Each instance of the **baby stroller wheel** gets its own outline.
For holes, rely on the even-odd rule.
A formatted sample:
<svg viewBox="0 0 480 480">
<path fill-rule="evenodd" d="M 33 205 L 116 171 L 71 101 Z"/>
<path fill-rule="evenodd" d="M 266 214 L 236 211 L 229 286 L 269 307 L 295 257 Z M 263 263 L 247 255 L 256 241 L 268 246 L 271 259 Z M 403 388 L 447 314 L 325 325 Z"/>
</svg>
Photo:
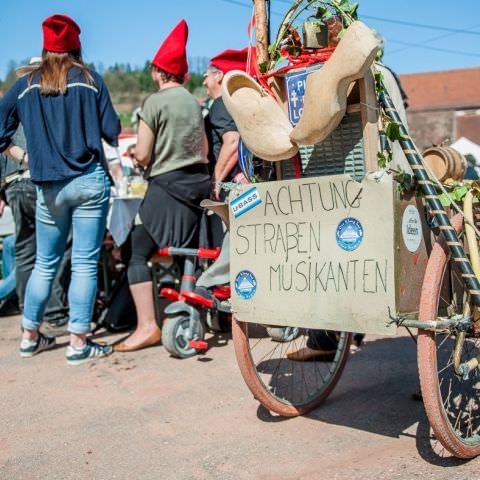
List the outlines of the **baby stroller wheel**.
<svg viewBox="0 0 480 480">
<path fill-rule="evenodd" d="M 266 329 L 268 334 L 273 341 L 280 342 L 289 342 L 295 340 L 299 335 L 300 331 L 298 327 L 267 327 Z"/>
<path fill-rule="evenodd" d="M 196 322 L 195 327 L 196 331 L 193 339 L 190 333 L 190 318 L 186 314 L 173 317 L 167 317 L 164 321 L 162 329 L 162 342 L 167 351 L 173 356 L 179 358 L 187 358 L 197 354 L 197 350 L 191 347 L 189 343 L 191 339 L 199 340 L 203 340 L 205 332 L 204 325 L 200 322 Z"/>
</svg>

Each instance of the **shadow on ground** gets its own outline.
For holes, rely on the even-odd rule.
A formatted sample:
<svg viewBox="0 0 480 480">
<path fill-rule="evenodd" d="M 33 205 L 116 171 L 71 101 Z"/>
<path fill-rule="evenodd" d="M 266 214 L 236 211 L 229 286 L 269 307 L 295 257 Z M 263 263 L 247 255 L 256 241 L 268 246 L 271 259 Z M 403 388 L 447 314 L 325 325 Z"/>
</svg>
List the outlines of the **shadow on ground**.
<svg viewBox="0 0 480 480">
<path fill-rule="evenodd" d="M 429 425 L 419 393 L 416 346 L 410 337 L 397 337 L 372 339 L 363 345 L 359 351 L 350 356 L 341 378 L 334 391 L 322 405 L 305 416 L 312 420 L 364 431 L 383 436 L 398 438 L 402 436 L 415 437 L 418 451 L 421 457 L 432 465 L 450 467 L 461 465 L 466 461 L 453 458 L 435 439 Z M 281 422 L 288 421 L 288 417 L 276 416 L 260 405 L 257 411 L 257 417 L 264 422 Z"/>
</svg>

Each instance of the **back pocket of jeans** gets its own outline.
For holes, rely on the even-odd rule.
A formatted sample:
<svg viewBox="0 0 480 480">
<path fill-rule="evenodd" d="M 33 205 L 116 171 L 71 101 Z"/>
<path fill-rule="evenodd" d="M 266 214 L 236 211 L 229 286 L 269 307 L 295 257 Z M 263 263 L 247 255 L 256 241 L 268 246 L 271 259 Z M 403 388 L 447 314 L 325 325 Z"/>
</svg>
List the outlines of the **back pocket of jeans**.
<svg viewBox="0 0 480 480">
<path fill-rule="evenodd" d="M 104 172 L 95 172 L 81 176 L 75 179 L 75 190 L 77 199 L 84 202 L 89 201 L 99 201 L 105 198 L 107 190 L 109 186 L 108 178 Z"/>
</svg>

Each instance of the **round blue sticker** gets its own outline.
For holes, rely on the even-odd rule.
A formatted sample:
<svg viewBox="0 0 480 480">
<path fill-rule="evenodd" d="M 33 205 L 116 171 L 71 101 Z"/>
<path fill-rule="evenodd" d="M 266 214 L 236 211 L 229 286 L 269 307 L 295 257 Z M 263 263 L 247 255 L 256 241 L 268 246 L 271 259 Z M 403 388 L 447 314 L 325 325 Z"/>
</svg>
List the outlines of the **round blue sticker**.
<svg viewBox="0 0 480 480">
<path fill-rule="evenodd" d="M 364 233 L 363 228 L 360 222 L 356 219 L 352 217 L 347 217 L 340 222 L 337 227 L 336 232 L 336 240 L 339 246 L 344 250 L 348 251 L 352 251 L 358 248 L 361 243 L 363 239 Z"/>
<path fill-rule="evenodd" d="M 235 279 L 235 290 L 238 296 L 244 299 L 251 299 L 256 292 L 257 286 L 257 282 L 255 277 L 253 273 L 247 270 L 243 270 L 238 273 Z"/>
</svg>

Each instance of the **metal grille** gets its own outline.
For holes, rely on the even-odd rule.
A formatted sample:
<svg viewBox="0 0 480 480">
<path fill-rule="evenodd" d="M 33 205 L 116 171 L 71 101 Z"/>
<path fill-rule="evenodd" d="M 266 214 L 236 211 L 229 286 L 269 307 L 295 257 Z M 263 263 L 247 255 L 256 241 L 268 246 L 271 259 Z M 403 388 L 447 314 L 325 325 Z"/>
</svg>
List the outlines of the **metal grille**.
<svg viewBox="0 0 480 480">
<path fill-rule="evenodd" d="M 363 143 L 363 134 L 361 116 L 360 112 L 354 112 L 346 115 L 337 129 L 321 143 L 311 146 L 300 146 L 300 154 L 302 166 L 302 176 L 306 177 L 321 176 L 339 174 L 350 174 L 356 181 L 361 181 L 366 173 Z M 291 179 L 295 178 L 294 171 L 293 160 L 287 160 L 281 162 L 282 179 Z"/>
</svg>

